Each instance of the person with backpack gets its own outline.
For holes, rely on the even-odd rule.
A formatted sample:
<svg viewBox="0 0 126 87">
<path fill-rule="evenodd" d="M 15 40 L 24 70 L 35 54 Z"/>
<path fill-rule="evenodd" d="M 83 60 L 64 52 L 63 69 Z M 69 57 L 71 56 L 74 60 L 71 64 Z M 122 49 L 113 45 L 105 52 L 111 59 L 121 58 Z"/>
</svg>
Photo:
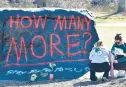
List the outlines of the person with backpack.
<svg viewBox="0 0 126 87">
<path fill-rule="evenodd" d="M 114 69 L 116 70 L 125 70 L 126 72 L 126 43 L 124 42 L 123 41 L 121 34 L 116 34 L 115 39 L 115 43 L 113 45 L 111 50 L 112 52 L 115 56 L 116 63 L 115 61 L 114 65 Z M 119 71 L 118 76 L 120 76 L 120 71 Z"/>
</svg>

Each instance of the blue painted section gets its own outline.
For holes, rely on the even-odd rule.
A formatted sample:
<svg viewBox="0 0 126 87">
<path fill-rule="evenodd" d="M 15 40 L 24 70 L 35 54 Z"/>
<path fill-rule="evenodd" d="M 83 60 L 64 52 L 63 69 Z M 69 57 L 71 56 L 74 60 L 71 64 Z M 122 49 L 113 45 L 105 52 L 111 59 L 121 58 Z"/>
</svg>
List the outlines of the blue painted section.
<svg viewBox="0 0 126 87">
<path fill-rule="evenodd" d="M 54 79 L 69 79 L 69 80 L 78 78 L 85 74 L 89 69 L 88 66 L 88 60 L 84 61 L 84 59 L 88 59 L 89 55 L 94 43 L 98 40 L 98 36 L 96 30 L 94 26 L 94 21 L 88 18 L 91 21 L 90 24 L 90 30 L 88 31 L 86 30 L 87 26 L 88 25 L 84 24 L 84 29 L 82 30 L 76 30 L 72 24 L 72 26 L 70 30 L 65 30 L 64 28 L 62 32 L 61 30 L 60 32 L 59 25 L 55 31 L 54 30 L 54 26 L 56 23 L 56 19 L 59 14 L 61 17 L 66 16 L 67 19 L 68 17 L 67 23 L 69 26 L 71 16 L 73 15 L 76 17 L 78 16 L 82 18 L 85 17 L 87 18 L 85 15 L 75 11 L 68 11 L 61 9 L 59 9 L 54 11 L 48 10 L 43 10 L 39 12 L 34 12 L 18 10 L 13 10 L 7 11 L 9 10 L 4 10 L 0 12 L 1 16 L 0 19 L 1 23 L 0 28 L 0 56 L 2 60 L 0 64 L 0 80 L 11 80 L 24 81 L 28 81 L 30 80 L 30 76 L 34 73 L 38 75 L 38 80 L 49 80 L 49 74 L 54 74 Z M 24 29 L 21 28 L 17 29 L 14 25 L 12 30 L 11 28 L 10 30 L 10 23 L 8 18 L 11 16 L 17 17 L 17 14 L 23 17 L 24 16 L 28 16 L 32 18 L 34 13 L 35 16 L 44 16 L 46 15 L 52 18 L 47 18 L 45 29 L 43 30 L 40 24 L 38 29 L 34 29 L 34 26 Z M 43 58 L 39 59 L 32 55 L 31 50 L 30 48 L 32 39 L 37 35 L 41 36 L 45 39 L 46 43 L 46 50 L 47 48 L 46 54 Z M 21 56 L 21 58 L 18 64 L 21 64 L 19 65 L 13 65 L 11 64 L 16 64 L 16 53 L 13 45 L 9 56 L 9 60 L 8 63 L 6 62 L 7 58 L 7 56 L 12 38 L 13 36 L 17 45 L 18 52 L 19 52 L 20 46 L 20 41 L 21 37 L 23 37 L 26 45 L 28 61 L 25 61 L 24 51 L 23 52 Z M 73 43 L 80 42 L 78 46 L 70 48 L 71 53 L 72 52 L 76 52 L 82 50 L 84 50 L 85 41 L 89 40 L 89 35 L 82 36 L 85 32 L 89 32 L 92 36 L 91 40 L 88 43 L 86 47 L 87 52 L 86 54 L 82 53 L 69 57 L 68 54 L 68 42 L 66 36 L 68 34 L 72 35 L 75 34 L 79 34 L 80 36 L 76 38 L 71 38 L 69 43 Z M 50 34 L 54 34 L 53 33 L 57 34 L 60 38 L 61 42 L 61 44 L 57 46 L 64 54 L 65 55 L 62 55 L 55 50 L 54 51 L 54 55 L 55 56 L 51 57 L 50 52 Z M 44 50 L 43 41 L 39 38 L 34 41 L 35 45 L 34 46 L 34 51 L 36 55 L 42 55 Z M 30 22 L 27 20 L 23 20 L 23 24 L 26 25 Z M 56 65 L 52 70 L 49 64 L 52 63 Z M 57 42 L 59 40 L 55 37 L 53 37 L 53 42 Z M 44 76 L 43 77 L 43 73 L 48 75 Z M 37 66 L 38 63 L 43 63 L 38 65 Z M 8 64 L 11 66 L 6 66 Z M 77 19 L 76 22 L 77 24 Z M 24 46 L 23 49 L 24 50 Z"/>
</svg>

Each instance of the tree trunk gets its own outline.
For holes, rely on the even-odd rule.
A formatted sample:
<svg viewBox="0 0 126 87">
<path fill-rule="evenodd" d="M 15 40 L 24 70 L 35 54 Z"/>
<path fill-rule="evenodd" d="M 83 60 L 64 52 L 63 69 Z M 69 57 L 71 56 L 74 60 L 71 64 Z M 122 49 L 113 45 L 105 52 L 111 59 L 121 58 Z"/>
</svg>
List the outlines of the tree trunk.
<svg viewBox="0 0 126 87">
<path fill-rule="evenodd" d="M 35 0 L 35 4 L 36 3 L 38 8 L 42 7 L 46 7 L 47 3 L 47 0 Z"/>
<path fill-rule="evenodd" d="M 118 0 L 119 2 L 118 8 L 117 11 L 119 13 L 125 11 L 125 0 Z"/>
</svg>

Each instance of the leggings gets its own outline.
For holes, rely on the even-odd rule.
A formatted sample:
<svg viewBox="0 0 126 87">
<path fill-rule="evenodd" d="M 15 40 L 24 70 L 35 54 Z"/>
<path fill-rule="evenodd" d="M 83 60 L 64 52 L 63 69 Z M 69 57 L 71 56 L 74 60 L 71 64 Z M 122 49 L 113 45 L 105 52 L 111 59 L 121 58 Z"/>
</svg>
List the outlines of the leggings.
<svg viewBox="0 0 126 87">
<path fill-rule="evenodd" d="M 104 77 L 108 78 L 109 77 L 110 65 L 108 62 L 103 62 L 105 63 L 91 63 L 90 66 L 90 80 L 92 81 L 96 81 L 97 80 L 97 76 L 94 74 L 97 72 L 104 72 L 103 78 Z"/>
</svg>

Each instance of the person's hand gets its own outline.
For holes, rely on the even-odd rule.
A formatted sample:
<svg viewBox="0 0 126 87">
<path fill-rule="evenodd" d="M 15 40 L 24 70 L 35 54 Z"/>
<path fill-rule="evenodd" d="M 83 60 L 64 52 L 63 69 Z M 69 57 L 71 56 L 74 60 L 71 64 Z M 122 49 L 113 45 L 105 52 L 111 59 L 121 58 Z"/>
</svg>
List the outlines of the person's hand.
<svg viewBox="0 0 126 87">
<path fill-rule="evenodd" d="M 115 63 L 118 63 L 118 61 L 116 60 L 112 61 Z"/>
</svg>

